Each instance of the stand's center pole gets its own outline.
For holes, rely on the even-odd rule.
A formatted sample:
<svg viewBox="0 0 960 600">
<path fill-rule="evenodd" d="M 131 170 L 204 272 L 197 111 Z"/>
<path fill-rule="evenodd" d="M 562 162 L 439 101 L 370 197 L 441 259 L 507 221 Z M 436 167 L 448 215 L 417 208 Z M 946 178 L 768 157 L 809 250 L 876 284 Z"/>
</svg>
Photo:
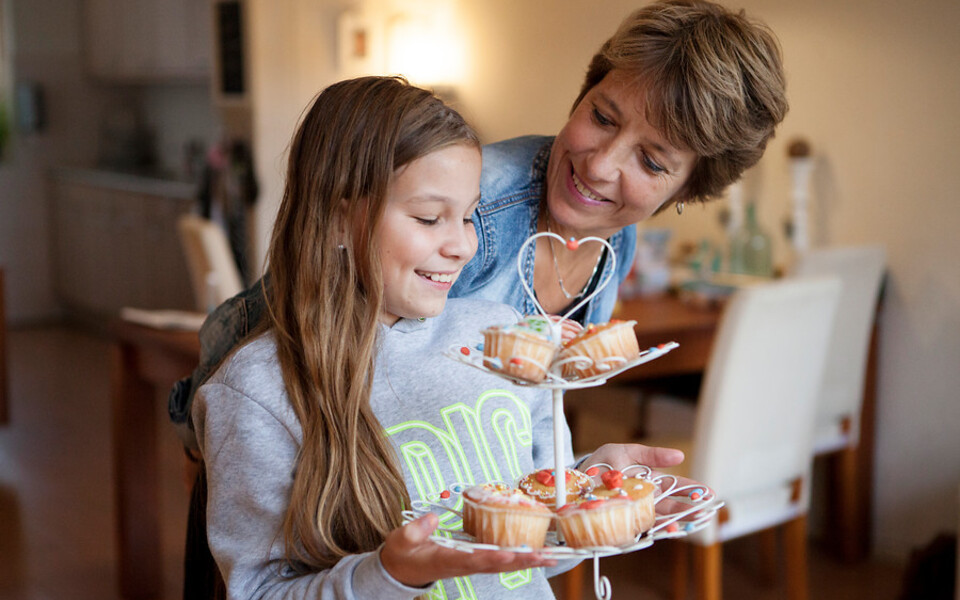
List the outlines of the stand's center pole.
<svg viewBox="0 0 960 600">
<path fill-rule="evenodd" d="M 553 416 L 554 438 L 554 462 L 555 468 L 554 475 L 556 495 L 555 497 L 556 507 L 558 509 L 564 505 L 566 500 L 566 476 L 564 458 L 564 445 L 563 424 L 565 423 L 563 409 L 563 391 L 559 389 L 553 389 Z"/>
</svg>

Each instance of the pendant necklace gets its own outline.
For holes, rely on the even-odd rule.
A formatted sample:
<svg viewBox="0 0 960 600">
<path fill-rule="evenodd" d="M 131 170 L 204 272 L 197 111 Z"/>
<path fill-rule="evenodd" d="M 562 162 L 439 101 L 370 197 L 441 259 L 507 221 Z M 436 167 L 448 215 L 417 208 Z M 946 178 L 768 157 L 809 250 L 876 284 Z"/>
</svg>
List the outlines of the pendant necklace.
<svg viewBox="0 0 960 600">
<path fill-rule="evenodd" d="M 598 269 L 603 255 L 603 251 L 600 252 L 594 265 L 590 276 L 578 294 L 572 294 L 565 289 L 562 276 L 559 267 L 556 253 L 553 244 L 554 240 L 551 235 L 547 238 L 553 262 L 561 293 L 569 300 L 581 298 L 584 294 L 596 275 Z M 546 219 L 546 228 L 548 233 L 553 233 L 550 227 L 549 217 L 549 213 L 545 214 Z"/>
</svg>

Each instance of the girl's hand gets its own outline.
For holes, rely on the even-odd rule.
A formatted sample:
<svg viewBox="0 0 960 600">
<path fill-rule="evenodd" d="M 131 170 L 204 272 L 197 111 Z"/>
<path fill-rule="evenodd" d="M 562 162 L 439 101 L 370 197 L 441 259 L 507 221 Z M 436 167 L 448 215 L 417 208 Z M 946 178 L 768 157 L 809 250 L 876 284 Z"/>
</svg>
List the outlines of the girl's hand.
<svg viewBox="0 0 960 600">
<path fill-rule="evenodd" d="M 479 550 L 469 553 L 440 546 L 428 538 L 439 525 L 436 515 L 428 514 L 395 530 L 388 535 L 380 555 L 383 566 L 392 577 L 403 584 L 412 587 L 423 587 L 437 580 L 480 573 L 510 572 L 530 568 L 556 566 L 556 561 L 542 558 L 539 553 L 517 553 L 505 551 Z"/>
</svg>

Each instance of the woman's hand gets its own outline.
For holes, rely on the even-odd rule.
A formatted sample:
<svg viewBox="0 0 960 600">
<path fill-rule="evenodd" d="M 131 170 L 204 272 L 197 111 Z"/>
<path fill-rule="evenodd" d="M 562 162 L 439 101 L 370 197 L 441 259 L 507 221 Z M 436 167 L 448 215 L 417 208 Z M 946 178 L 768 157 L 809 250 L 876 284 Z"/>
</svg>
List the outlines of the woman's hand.
<svg viewBox="0 0 960 600">
<path fill-rule="evenodd" d="M 388 573 L 401 583 L 411 587 L 423 587 L 437 580 L 480 573 L 510 572 L 530 568 L 555 566 L 557 561 L 543 558 L 539 553 L 517 553 L 505 551 L 479 550 L 469 553 L 441 546 L 428 539 L 439 524 L 436 515 L 428 514 L 398 528 L 389 534 L 381 551 L 381 561 Z"/>
<path fill-rule="evenodd" d="M 580 471 L 585 471 L 593 465 L 604 463 L 610 465 L 613 469 L 620 470 L 631 465 L 642 464 L 650 467 L 655 470 L 672 467 L 680 464 L 685 459 L 682 450 L 660 447 L 654 447 L 637 444 L 605 444 L 599 448 L 585 460 L 580 467 Z M 689 504 L 676 500 L 672 496 L 659 500 L 656 508 L 658 514 L 672 514 L 689 508 Z M 703 484 L 687 477 L 676 476 L 676 487 L 683 488 L 690 486 L 707 488 Z"/>
<path fill-rule="evenodd" d="M 620 470 L 630 465 L 643 464 L 654 469 L 667 468 L 679 465 L 685 459 L 682 450 L 668 448 L 647 446 L 640 444 L 605 444 L 592 453 L 581 465 L 580 470 L 584 471 L 592 465 L 603 463 L 610 465 L 614 469 Z"/>
</svg>

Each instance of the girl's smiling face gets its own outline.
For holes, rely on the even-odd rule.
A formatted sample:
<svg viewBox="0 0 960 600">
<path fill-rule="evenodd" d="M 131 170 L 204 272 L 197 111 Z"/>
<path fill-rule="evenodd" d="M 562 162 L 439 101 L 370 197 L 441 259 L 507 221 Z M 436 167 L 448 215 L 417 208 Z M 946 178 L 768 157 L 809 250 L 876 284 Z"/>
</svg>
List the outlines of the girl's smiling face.
<svg viewBox="0 0 960 600">
<path fill-rule="evenodd" d="M 566 234 L 578 237 L 593 235 L 606 238 L 622 228 L 647 218 L 682 189 L 697 161 L 693 151 L 672 146 L 646 119 L 643 95 L 622 71 L 614 70 L 586 94 L 554 141 L 547 173 L 548 204 L 551 220 L 562 228 Z"/>
<path fill-rule="evenodd" d="M 384 291 L 384 309 L 380 320 L 390 326 L 399 319 L 436 316 L 443 310 L 448 293 L 462 268 L 474 255 L 477 249 L 477 239 L 472 219 L 473 213 L 479 201 L 479 187 L 481 160 L 479 149 L 468 145 L 458 144 L 437 150 L 407 164 L 396 171 L 389 185 L 384 213 L 378 232 Z"/>
</svg>

